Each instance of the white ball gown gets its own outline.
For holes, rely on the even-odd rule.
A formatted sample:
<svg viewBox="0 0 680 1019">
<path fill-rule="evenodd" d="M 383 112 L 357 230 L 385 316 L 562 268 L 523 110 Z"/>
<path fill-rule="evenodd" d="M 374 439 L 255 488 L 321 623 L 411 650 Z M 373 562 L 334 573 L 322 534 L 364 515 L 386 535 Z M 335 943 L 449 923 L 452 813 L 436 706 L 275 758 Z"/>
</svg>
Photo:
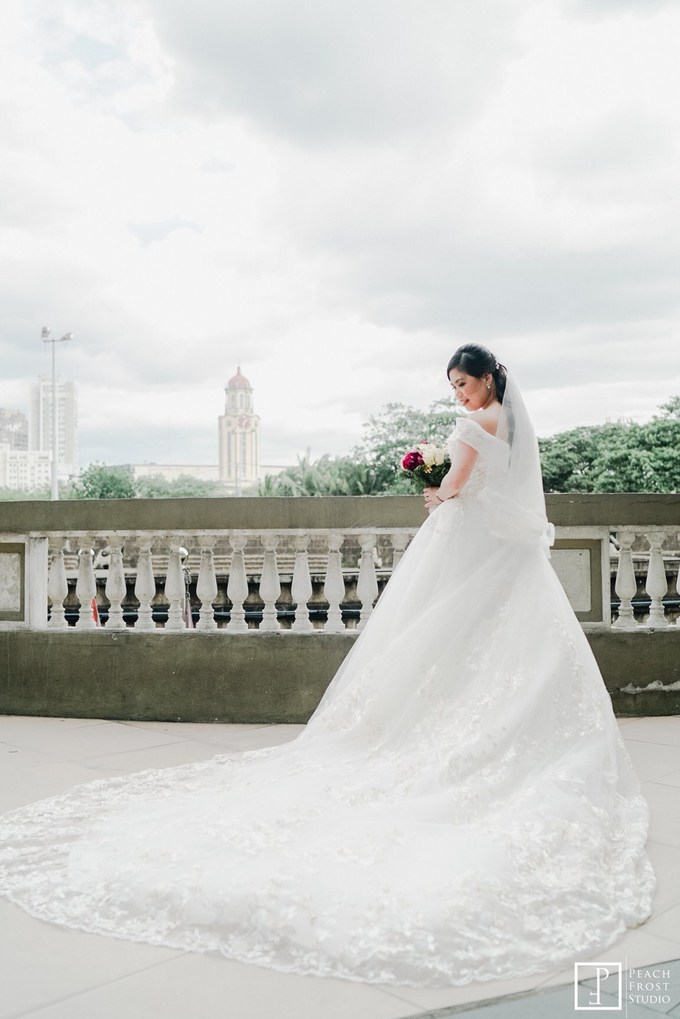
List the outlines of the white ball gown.
<svg viewBox="0 0 680 1019">
<path fill-rule="evenodd" d="M 506 512 L 493 514 L 510 455 L 508 443 L 469 418 L 459 420 L 450 441 L 469 443 L 479 454 L 461 494 L 437 507 L 417 532 L 364 628 L 302 733 L 285 745 L 219 755 L 208 761 L 87 783 L 55 797 L 13 811 L 1 817 L 0 891 L 36 918 L 103 935 L 194 951 L 217 950 L 232 959 L 290 972 L 390 985 L 439 986 L 522 976 L 561 968 L 605 950 L 650 915 L 656 879 L 645 849 L 650 816 L 595 659 L 549 560 L 546 537 L 517 536 Z"/>
</svg>

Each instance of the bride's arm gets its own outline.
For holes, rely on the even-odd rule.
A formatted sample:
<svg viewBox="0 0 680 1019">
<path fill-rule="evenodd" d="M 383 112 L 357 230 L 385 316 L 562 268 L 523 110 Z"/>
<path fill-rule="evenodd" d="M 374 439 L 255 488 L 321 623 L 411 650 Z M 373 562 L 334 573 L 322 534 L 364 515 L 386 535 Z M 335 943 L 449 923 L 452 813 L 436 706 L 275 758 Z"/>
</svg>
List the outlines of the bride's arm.
<svg viewBox="0 0 680 1019">
<path fill-rule="evenodd" d="M 426 498 L 427 505 L 437 505 L 441 502 L 458 495 L 468 480 L 479 452 L 463 441 L 459 440 L 455 443 L 453 456 L 450 467 L 443 479 L 439 489 L 426 489 L 426 493 L 432 492 L 431 500 Z"/>
</svg>

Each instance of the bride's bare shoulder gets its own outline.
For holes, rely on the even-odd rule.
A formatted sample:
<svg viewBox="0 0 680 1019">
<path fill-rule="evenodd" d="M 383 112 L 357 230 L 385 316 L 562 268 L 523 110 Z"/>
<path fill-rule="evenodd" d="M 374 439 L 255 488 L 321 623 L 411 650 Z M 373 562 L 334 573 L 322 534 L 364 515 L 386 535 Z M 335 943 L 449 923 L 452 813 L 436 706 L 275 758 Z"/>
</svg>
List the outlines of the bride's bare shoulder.
<svg viewBox="0 0 680 1019">
<path fill-rule="evenodd" d="M 470 413 L 469 417 L 481 426 L 486 431 L 494 437 L 496 434 L 500 411 L 500 404 L 498 410 L 492 407 L 482 410 L 481 409 Z"/>
</svg>

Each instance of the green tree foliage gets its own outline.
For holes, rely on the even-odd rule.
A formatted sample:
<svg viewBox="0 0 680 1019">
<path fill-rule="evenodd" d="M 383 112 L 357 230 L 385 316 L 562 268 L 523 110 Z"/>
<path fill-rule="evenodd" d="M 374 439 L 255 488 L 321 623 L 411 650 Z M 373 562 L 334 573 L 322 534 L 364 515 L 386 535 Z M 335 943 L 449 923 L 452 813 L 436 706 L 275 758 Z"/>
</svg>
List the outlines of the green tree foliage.
<svg viewBox="0 0 680 1019">
<path fill-rule="evenodd" d="M 376 473 L 369 465 L 353 461 L 350 456 L 333 458 L 326 454 L 312 463 L 308 454 L 298 458 L 297 465 L 287 468 L 279 475 L 266 477 L 259 487 L 258 494 L 280 496 L 325 496 L 383 494 L 383 489 L 378 480 Z"/>
<path fill-rule="evenodd" d="M 181 475 L 172 480 L 166 480 L 160 473 L 137 479 L 135 483 L 137 495 L 143 498 L 161 498 L 212 497 L 220 494 L 218 482 L 194 477 L 190 475 Z"/>
<path fill-rule="evenodd" d="M 608 443 L 616 443 L 619 439 L 619 433 L 626 430 L 629 426 L 624 424 L 609 424 L 600 426 L 583 426 L 560 433 L 546 439 L 538 438 L 541 460 L 541 464 L 545 490 L 551 492 L 593 492 L 597 471 L 595 466 L 602 448 Z"/>
<path fill-rule="evenodd" d="M 551 492 L 647 492 L 670 493 L 680 491 L 680 397 L 674 396 L 669 402 L 660 406 L 660 413 L 644 424 L 629 421 L 577 428 L 539 441 L 545 490 Z"/>
<path fill-rule="evenodd" d="M 136 494 L 134 474 L 129 466 L 109 466 L 99 463 L 93 463 L 81 473 L 79 479 L 73 486 L 75 498 L 92 499 L 105 499 L 134 498 Z"/>
<path fill-rule="evenodd" d="M 159 474 L 136 479 L 130 466 L 109 466 L 102 464 L 92 464 L 82 472 L 78 481 L 63 497 L 96 499 L 125 498 L 158 498 L 207 497 L 219 494 L 219 483 L 181 474 L 177 479 L 169 481 Z"/>
<path fill-rule="evenodd" d="M 15 489 L 4 487 L 0 487 L 0 501 L 44 501 L 50 499 L 50 488 L 44 486 L 39 488 L 23 489 Z"/>
</svg>

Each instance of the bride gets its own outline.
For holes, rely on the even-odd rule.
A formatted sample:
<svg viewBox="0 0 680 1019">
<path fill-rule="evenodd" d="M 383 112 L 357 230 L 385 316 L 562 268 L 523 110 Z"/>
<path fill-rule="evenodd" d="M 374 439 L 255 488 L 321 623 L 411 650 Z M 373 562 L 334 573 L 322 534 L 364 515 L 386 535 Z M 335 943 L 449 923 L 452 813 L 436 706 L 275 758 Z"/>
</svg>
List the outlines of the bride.
<svg viewBox="0 0 680 1019">
<path fill-rule="evenodd" d="M 439 986 L 531 975 L 592 958 L 649 917 L 657 880 L 645 851 L 650 815 L 593 654 L 549 560 L 555 530 L 546 519 L 537 440 L 515 379 L 486 348 L 471 343 L 456 350 L 446 373 L 468 415 L 458 419 L 449 443 L 452 465 L 440 488 L 425 491 L 430 513 L 403 556 L 370 618 L 299 737 L 284 745 L 219 755 L 205 762 L 86 783 L 58 796 L 12 811 L 0 818 L 0 891 L 33 916 L 80 930 L 192 951 L 217 950 L 232 959 L 284 971 L 391 985 Z"/>
</svg>

